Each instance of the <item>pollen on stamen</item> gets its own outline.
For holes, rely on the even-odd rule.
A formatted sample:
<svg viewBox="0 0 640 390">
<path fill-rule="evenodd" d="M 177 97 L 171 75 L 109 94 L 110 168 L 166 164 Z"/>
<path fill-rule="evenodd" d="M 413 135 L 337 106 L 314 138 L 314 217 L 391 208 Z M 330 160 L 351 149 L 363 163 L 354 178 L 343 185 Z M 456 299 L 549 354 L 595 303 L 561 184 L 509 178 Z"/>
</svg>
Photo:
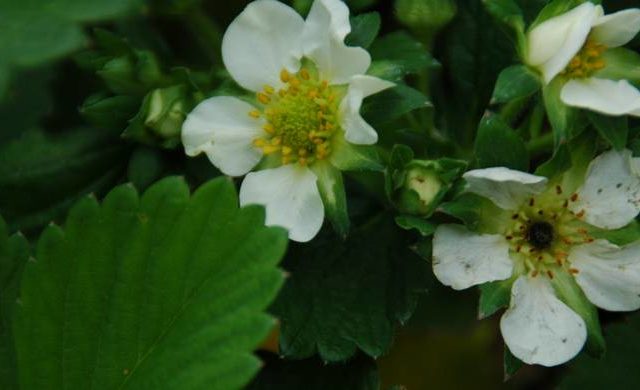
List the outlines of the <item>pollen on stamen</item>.
<svg viewBox="0 0 640 390">
<path fill-rule="evenodd" d="M 300 72 L 300 76 L 305 80 L 309 80 L 310 79 L 310 75 L 307 69 L 302 69 Z"/>
<path fill-rule="evenodd" d="M 270 103 L 271 99 L 265 93 L 259 92 L 256 94 L 257 98 L 262 104 L 266 104 Z"/>
<path fill-rule="evenodd" d="M 554 277 L 554 275 L 552 271 L 551 270 L 547 270 L 547 274 L 550 279 L 553 279 Z"/>
<path fill-rule="evenodd" d="M 255 118 L 256 118 L 256 119 L 260 117 L 260 111 L 256 110 L 253 110 L 248 113 L 250 117 Z"/>
<path fill-rule="evenodd" d="M 286 69 L 282 69 L 280 73 L 280 78 L 282 82 L 287 83 L 289 80 L 291 76 L 291 75 Z"/>
<path fill-rule="evenodd" d="M 578 269 L 574 268 L 570 268 L 569 267 L 568 272 L 574 275 L 579 273 L 580 271 Z"/>
<path fill-rule="evenodd" d="M 275 90 L 272 86 L 268 85 L 265 85 L 263 88 L 265 93 L 269 95 L 274 93 L 275 91 Z"/>
<path fill-rule="evenodd" d="M 561 186 L 560 185 L 557 185 L 555 186 L 556 194 L 561 195 L 563 191 Z"/>
<path fill-rule="evenodd" d="M 570 200 L 573 202 L 577 201 L 578 197 L 578 195 L 579 194 L 575 193 L 571 195 Z"/>
</svg>

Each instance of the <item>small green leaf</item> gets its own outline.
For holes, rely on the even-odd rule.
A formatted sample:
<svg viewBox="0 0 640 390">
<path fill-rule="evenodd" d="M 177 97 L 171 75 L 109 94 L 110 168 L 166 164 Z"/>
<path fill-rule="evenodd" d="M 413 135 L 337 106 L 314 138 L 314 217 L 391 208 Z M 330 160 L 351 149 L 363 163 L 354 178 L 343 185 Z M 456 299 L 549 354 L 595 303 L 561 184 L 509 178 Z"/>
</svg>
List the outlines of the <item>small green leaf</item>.
<svg viewBox="0 0 640 390">
<path fill-rule="evenodd" d="M 507 125 L 496 115 L 490 115 L 483 118 L 480 123 L 475 143 L 475 152 L 478 164 L 482 168 L 501 166 L 522 171 L 528 171 L 529 159 L 527 150 L 523 140 Z"/>
<path fill-rule="evenodd" d="M 109 193 L 101 205 L 93 198 L 85 198 L 73 207 L 63 228 L 49 226 L 38 240 L 36 260 L 25 267 L 20 292 L 21 305 L 14 311 L 13 324 L 20 382 L 23 389 L 151 388 L 156 389 L 196 388 L 241 389 L 260 368 L 260 363 L 251 353 L 274 326 L 274 321 L 264 311 L 282 284 L 283 276 L 276 266 L 286 250 L 287 235 L 283 229 L 264 227 L 264 209 L 257 206 L 238 208 L 237 195 L 231 181 L 221 177 L 203 185 L 190 197 L 186 183 L 181 178 L 166 178 L 153 186 L 140 198 L 131 185 L 120 186 Z"/>
<path fill-rule="evenodd" d="M 371 46 L 369 51 L 374 61 L 381 61 L 379 60 L 389 61 L 399 68 L 404 75 L 418 72 L 437 65 L 437 63 L 422 44 L 405 32 L 393 32 L 376 40 Z"/>
<path fill-rule="evenodd" d="M 523 53 L 526 47 L 525 26 L 524 18 L 522 10 L 518 4 L 513 0 L 483 0 L 484 5 L 489 13 L 506 25 L 512 28 L 515 34 L 519 52 Z"/>
<path fill-rule="evenodd" d="M 127 127 L 128 121 L 134 117 L 140 106 L 141 100 L 135 97 L 122 95 L 106 97 L 99 95 L 88 98 L 79 109 L 81 115 L 90 123 L 98 128 L 115 129 L 121 130 Z"/>
<path fill-rule="evenodd" d="M 492 315 L 499 310 L 508 306 L 511 298 L 511 288 L 516 278 L 515 276 L 507 280 L 498 281 L 485 283 L 480 286 L 480 297 L 478 311 L 478 315 L 479 319 L 483 319 Z"/>
<path fill-rule="evenodd" d="M 350 34 L 345 39 L 345 43 L 349 46 L 357 46 L 367 48 L 370 46 L 376 37 L 380 29 L 381 20 L 380 15 L 376 12 L 371 12 L 352 17 L 350 20 L 352 29 Z"/>
<path fill-rule="evenodd" d="M 539 76 L 534 73 L 527 67 L 523 65 L 515 65 L 505 69 L 500 73 L 491 99 L 493 103 L 504 103 L 512 100 L 530 96 L 539 90 L 541 86 Z"/>
<path fill-rule="evenodd" d="M 326 161 L 322 161 L 312 165 L 312 171 L 316 174 L 318 187 L 327 216 L 337 234 L 343 239 L 345 239 L 349 231 L 350 224 L 347 209 L 347 203 L 342 174 L 339 170 Z"/>
<path fill-rule="evenodd" d="M 628 125 L 628 121 L 626 116 L 609 116 L 589 111 L 586 112 L 588 118 L 603 139 L 604 138 L 614 149 L 619 150 L 624 149 L 627 143 L 627 139 L 629 130 Z"/>
<path fill-rule="evenodd" d="M 635 389 L 640 388 L 640 376 L 638 370 L 637 356 L 640 349 L 640 313 L 635 312 L 620 322 L 611 324 L 607 329 L 607 342 L 608 346 L 606 355 L 598 359 L 582 354 L 571 364 L 559 384 L 558 389 L 565 390 L 581 389 L 592 390 L 612 388 L 619 389 Z"/>
<path fill-rule="evenodd" d="M 399 117 L 416 109 L 430 107 L 432 106 L 427 97 L 419 91 L 403 84 L 397 84 L 395 87 L 385 90 L 366 99 L 361 110 L 364 119 L 375 128 L 383 124 L 390 122 Z"/>
<path fill-rule="evenodd" d="M 322 359 L 330 362 L 343 361 L 354 355 L 358 348 L 373 357 L 378 357 L 389 349 L 397 323 L 405 323 L 411 316 L 417 303 L 418 296 L 424 291 L 428 264 L 410 251 L 401 231 L 396 226 L 390 215 L 383 214 L 354 230 L 345 243 L 337 243 L 326 235 L 321 235 L 306 245 L 293 245 L 284 262 L 291 275 L 272 309 L 281 322 L 280 353 L 286 357 L 300 359 L 318 353 Z"/>
<path fill-rule="evenodd" d="M 7 227 L 4 221 L 0 216 L 0 388 L 7 389 L 18 389 L 16 358 L 11 321 L 14 308 L 16 304 L 21 277 L 25 266 L 30 255 L 29 243 L 20 233 L 8 236 Z"/>
<path fill-rule="evenodd" d="M 404 215 L 400 215 L 395 218 L 395 221 L 398 226 L 406 230 L 416 229 L 423 237 L 427 237 L 434 234 L 437 226 L 433 223 L 423 218 L 418 217 L 414 216 Z"/>
<path fill-rule="evenodd" d="M 605 342 L 600 325 L 597 308 L 589 301 L 582 290 L 576 282 L 574 277 L 567 272 L 562 271 L 554 273 L 554 277 L 551 282 L 559 298 L 573 310 L 583 318 L 587 327 L 587 333 L 588 337 L 586 345 L 587 351 L 594 356 L 601 356 L 604 352 L 606 347 Z"/>
</svg>

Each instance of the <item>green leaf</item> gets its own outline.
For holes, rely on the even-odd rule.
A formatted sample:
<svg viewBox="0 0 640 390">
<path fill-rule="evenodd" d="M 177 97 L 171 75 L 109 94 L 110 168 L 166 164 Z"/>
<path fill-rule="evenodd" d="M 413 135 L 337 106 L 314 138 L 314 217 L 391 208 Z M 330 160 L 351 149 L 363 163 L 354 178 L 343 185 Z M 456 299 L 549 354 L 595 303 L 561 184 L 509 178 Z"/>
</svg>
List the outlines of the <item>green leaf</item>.
<svg viewBox="0 0 640 390">
<path fill-rule="evenodd" d="M 514 0 L 483 0 L 484 5 L 489 13 L 506 25 L 512 28 L 515 34 L 519 52 L 523 53 L 526 48 L 525 23 L 522 10 Z"/>
<path fill-rule="evenodd" d="M 504 371 L 505 381 L 511 377 L 521 368 L 526 364 L 520 360 L 512 354 L 505 345 L 503 358 L 504 364 Z"/>
<path fill-rule="evenodd" d="M 508 306 L 511 298 L 511 288 L 516 278 L 517 277 L 515 277 L 505 280 L 485 283 L 480 286 L 480 297 L 478 311 L 478 315 L 479 319 L 483 319 L 492 315 L 499 310 Z"/>
<path fill-rule="evenodd" d="M 475 143 L 475 154 L 480 168 L 495 167 L 504 167 L 527 172 L 529 164 L 529 159 L 527 150 L 523 140 L 505 123 L 496 115 L 484 116 L 480 123 Z"/>
<path fill-rule="evenodd" d="M 0 208 L 11 230 L 30 230 L 38 228 L 56 218 L 61 217 L 79 196 L 92 192 L 101 192 L 109 189 L 124 172 L 128 147 L 113 133 L 91 129 L 77 129 L 50 135 L 39 131 L 27 131 L 20 137 L 0 145 Z"/>
<path fill-rule="evenodd" d="M 0 387 L 6 389 L 18 389 L 16 358 L 11 325 L 12 313 L 15 306 L 18 293 L 20 279 L 25 265 L 30 254 L 30 249 L 27 241 L 20 233 L 9 236 L 4 220 L 0 216 Z"/>
<path fill-rule="evenodd" d="M 144 190 L 161 177 L 161 176 L 167 168 L 167 163 L 164 159 L 162 154 L 158 149 L 144 146 L 139 146 L 132 153 L 127 169 L 127 179 L 139 190 Z"/>
<path fill-rule="evenodd" d="M 376 40 L 371 46 L 369 50 L 373 61 L 388 61 L 398 68 L 400 73 L 403 75 L 415 73 L 437 65 L 437 63 L 422 44 L 405 32 L 401 31 L 388 34 Z"/>
<path fill-rule="evenodd" d="M 536 175 L 546 177 L 550 179 L 570 169 L 572 165 L 571 153 L 567 144 L 561 144 L 555 151 L 553 155 L 549 160 L 538 166 L 535 172 Z"/>
<path fill-rule="evenodd" d="M 81 27 L 77 23 L 82 22 L 100 20 L 122 15 L 128 12 L 141 3 L 137 0 L 97 0 L 89 2 L 82 0 L 64 0 L 52 1 L 27 0 L 23 1 L 5 1 L 0 3 L 0 23 L 3 33 L 0 37 L 0 56 L 4 68 L 21 67 L 30 67 L 59 58 L 81 47 L 86 42 Z"/>
<path fill-rule="evenodd" d="M 629 130 L 628 125 L 628 121 L 626 116 L 609 116 L 589 111 L 586 111 L 588 119 L 603 139 L 604 138 L 615 150 L 620 150 L 624 149 L 627 143 L 627 139 Z"/>
<path fill-rule="evenodd" d="M 47 228 L 38 241 L 36 260 L 25 268 L 20 294 L 21 306 L 15 311 L 13 322 L 21 387 L 25 389 L 149 388 L 158 389 L 238 389 L 247 383 L 261 364 L 251 353 L 275 324 L 263 311 L 276 294 L 283 280 L 282 272 L 275 267 L 286 249 L 287 235 L 283 229 L 264 227 L 264 208 L 253 206 L 239 209 L 233 183 L 222 177 L 202 186 L 190 198 L 187 186 L 181 178 L 167 178 L 152 186 L 140 199 L 132 186 L 126 185 L 112 190 L 100 206 L 94 198 L 85 198 L 73 207 L 63 229 L 53 225 Z"/>
<path fill-rule="evenodd" d="M 329 364 L 324 364 L 318 359 L 309 359 L 294 361 L 282 359 L 274 355 L 267 355 L 266 360 L 266 366 L 249 386 L 246 390 L 325 390 L 329 389 L 360 390 L 380 390 L 380 385 L 376 365 L 373 360 L 360 356 L 345 363 Z"/>
<path fill-rule="evenodd" d="M 347 200 L 342 175 L 339 169 L 336 168 L 326 161 L 322 161 L 312 165 L 312 171 L 316 174 L 318 187 L 327 216 L 337 234 L 343 239 L 345 239 L 349 231 L 350 222 L 347 210 Z"/>
<path fill-rule="evenodd" d="M 606 347 L 605 342 L 600 325 L 597 308 L 589 301 L 582 290 L 576 282 L 574 277 L 567 272 L 554 272 L 554 277 L 551 282 L 559 298 L 575 312 L 583 318 L 587 327 L 587 338 L 586 348 L 588 352 L 594 356 L 601 356 L 604 352 Z"/>
<path fill-rule="evenodd" d="M 406 230 L 415 229 L 424 237 L 430 236 L 434 234 L 437 226 L 433 223 L 423 218 L 407 215 L 400 215 L 395 218 L 395 221 L 398 226 Z"/>
<path fill-rule="evenodd" d="M 115 129 L 121 130 L 127 127 L 128 121 L 134 117 L 140 107 L 141 101 L 139 98 L 123 95 L 105 97 L 100 95 L 96 95 L 88 98 L 79 109 L 81 115 L 90 123 L 98 128 Z"/>
<path fill-rule="evenodd" d="M 583 354 L 570 365 L 558 388 L 562 390 L 580 389 L 591 390 L 611 388 L 620 389 L 633 389 L 640 388 L 640 377 L 638 373 L 637 355 L 640 348 L 640 314 L 634 313 L 622 322 L 610 325 L 607 329 L 607 354 L 599 360 Z"/>
<path fill-rule="evenodd" d="M 603 69 L 594 74 L 594 77 L 617 80 L 624 79 L 636 83 L 640 82 L 640 54 L 635 51 L 620 47 L 618 48 L 607 49 L 602 55 L 602 59 L 606 65 Z"/>
<path fill-rule="evenodd" d="M 576 119 L 577 110 L 564 104 L 560 98 L 560 92 L 566 81 L 561 77 L 557 77 L 543 88 L 543 99 L 548 118 L 553 130 L 555 147 L 558 148 L 560 144 L 568 141 L 572 135 L 572 127 Z"/>
<path fill-rule="evenodd" d="M 338 243 L 321 235 L 309 244 L 293 246 L 287 256 L 286 263 L 291 275 L 272 309 L 281 322 L 280 353 L 286 357 L 298 359 L 318 353 L 324 361 L 343 361 L 353 356 L 358 348 L 373 357 L 380 356 L 390 348 L 396 323 L 406 323 L 415 309 L 418 296 L 424 290 L 428 264 L 410 251 L 400 231 L 395 225 L 391 216 L 382 214 L 358 229 L 354 230 L 346 242 Z"/>
<path fill-rule="evenodd" d="M 432 106 L 427 97 L 417 90 L 402 84 L 397 84 L 396 86 L 381 92 L 370 97 L 365 100 L 361 109 L 362 115 L 365 120 L 375 128 L 398 118 L 403 115 L 416 109 L 430 107 Z"/>
<path fill-rule="evenodd" d="M 352 17 L 350 19 L 352 31 L 345 39 L 345 43 L 349 46 L 357 46 L 367 48 L 370 46 L 378 34 L 381 22 L 380 15 L 376 12 L 371 12 Z"/>
<path fill-rule="evenodd" d="M 491 99 L 493 103 L 504 103 L 516 99 L 524 98 L 533 94 L 541 88 L 539 77 L 527 67 L 523 65 L 514 65 L 505 69 L 499 74 L 493 94 Z"/>
</svg>

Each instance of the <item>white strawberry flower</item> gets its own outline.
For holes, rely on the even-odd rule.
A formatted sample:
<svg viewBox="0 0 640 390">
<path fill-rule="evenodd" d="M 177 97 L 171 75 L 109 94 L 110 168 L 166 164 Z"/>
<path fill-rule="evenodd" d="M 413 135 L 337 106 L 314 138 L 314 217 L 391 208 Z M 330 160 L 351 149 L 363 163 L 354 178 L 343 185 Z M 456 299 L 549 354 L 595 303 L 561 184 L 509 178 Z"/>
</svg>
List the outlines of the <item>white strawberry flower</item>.
<svg viewBox="0 0 640 390">
<path fill-rule="evenodd" d="M 363 98 L 391 87 L 393 83 L 365 74 L 371 63 L 370 54 L 363 48 L 345 46 L 344 39 L 351 30 L 348 7 L 340 0 L 315 0 L 306 21 L 291 8 L 275 0 L 257 0 L 247 6 L 228 28 L 223 38 L 222 57 L 227 70 L 239 85 L 255 94 L 255 100 L 251 102 L 228 96 L 213 97 L 201 102 L 188 116 L 182 128 L 182 141 L 187 155 L 194 156 L 202 152 L 224 173 L 231 176 L 246 175 L 240 189 L 240 204 L 263 204 L 266 209 L 266 224 L 287 227 L 291 240 L 304 242 L 313 238 L 321 228 L 325 215 L 323 203 L 334 201 L 335 196 L 321 196 L 319 176 L 328 171 L 328 186 L 335 185 L 337 168 L 348 153 L 349 144 L 368 145 L 377 143 L 377 133 L 359 114 Z M 261 170 L 250 172 L 260 163 Z"/>
<path fill-rule="evenodd" d="M 633 158 L 629 150 L 605 152 L 590 163 L 586 175 L 575 183 L 575 179 L 551 182 L 546 178 L 501 167 L 475 170 L 465 173 L 468 191 L 489 199 L 501 211 L 485 216 L 484 228 L 472 232 L 462 225 L 450 224 L 438 226 L 433 241 L 433 271 L 442 283 L 458 290 L 493 281 L 513 279 L 510 306 L 501 319 L 500 328 L 506 344 L 513 355 L 526 363 L 552 366 L 564 363 L 578 354 L 587 338 L 587 326 L 584 319 L 557 296 L 554 287 L 566 280 L 577 284 L 589 301 L 600 308 L 612 311 L 630 311 L 640 308 L 640 240 L 621 247 L 594 236 L 594 232 L 621 228 L 632 222 L 640 210 L 640 158 Z"/>
<path fill-rule="evenodd" d="M 551 18 L 534 27 L 527 35 L 526 62 L 541 72 L 545 83 L 549 83 L 557 77 L 562 78 L 565 82 L 561 89 L 560 98 L 566 105 L 583 108 L 610 115 L 627 115 L 640 116 L 640 92 L 623 76 L 635 72 L 635 66 L 630 63 L 615 64 L 620 61 L 620 52 L 616 53 L 610 49 L 621 47 L 633 39 L 640 30 L 640 8 L 628 9 L 604 16 L 603 7 L 586 2 L 565 13 Z"/>
</svg>

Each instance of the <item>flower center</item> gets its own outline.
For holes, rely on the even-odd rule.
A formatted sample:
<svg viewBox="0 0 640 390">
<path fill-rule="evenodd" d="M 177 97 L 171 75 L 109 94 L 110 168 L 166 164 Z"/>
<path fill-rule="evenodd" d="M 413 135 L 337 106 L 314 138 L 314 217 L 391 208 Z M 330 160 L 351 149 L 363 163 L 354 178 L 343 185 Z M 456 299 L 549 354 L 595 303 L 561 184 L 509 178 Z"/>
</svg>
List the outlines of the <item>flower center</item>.
<svg viewBox="0 0 640 390">
<path fill-rule="evenodd" d="M 263 105 L 263 109 L 251 111 L 249 115 L 257 119 L 262 116 L 267 120 L 263 128 L 266 134 L 254 140 L 254 145 L 262 150 L 265 155 L 278 154 L 281 159 L 282 164 L 297 163 L 304 165 L 327 158 L 331 151 L 331 142 L 334 135 L 339 128 L 337 115 L 339 101 L 342 96 L 341 92 L 338 88 L 330 86 L 326 80 L 320 80 L 316 71 L 313 67 L 302 67 L 298 73 L 292 74 L 283 69 L 280 74 L 281 80 L 285 83 L 284 87 L 277 91 L 272 86 L 265 86 L 263 91 L 257 93 L 257 99 Z"/>
<path fill-rule="evenodd" d="M 602 57 L 602 53 L 606 50 L 606 46 L 594 42 L 588 39 L 581 49 L 571 60 L 562 73 L 564 76 L 571 78 L 583 78 L 590 77 L 595 72 L 605 67 L 605 63 Z"/>
<path fill-rule="evenodd" d="M 556 186 L 537 196 L 530 198 L 518 211 L 512 215 L 512 223 L 505 233 L 505 238 L 509 241 L 512 258 L 522 260 L 526 270 L 534 276 L 543 273 L 552 278 L 553 272 L 562 269 L 572 273 L 577 273 L 575 269 L 571 268 L 568 258 L 570 250 L 573 245 L 591 242 L 595 240 L 589 235 L 588 226 L 583 220 L 584 211 L 575 212 L 569 209 L 569 204 L 578 200 L 578 194 L 568 196 L 564 194 L 561 186 Z"/>
<path fill-rule="evenodd" d="M 546 249 L 550 247 L 553 241 L 554 237 L 554 230 L 553 225 L 545 221 L 537 221 L 529 225 L 526 232 L 526 237 L 527 241 L 531 244 L 534 249 L 541 250 Z"/>
</svg>

